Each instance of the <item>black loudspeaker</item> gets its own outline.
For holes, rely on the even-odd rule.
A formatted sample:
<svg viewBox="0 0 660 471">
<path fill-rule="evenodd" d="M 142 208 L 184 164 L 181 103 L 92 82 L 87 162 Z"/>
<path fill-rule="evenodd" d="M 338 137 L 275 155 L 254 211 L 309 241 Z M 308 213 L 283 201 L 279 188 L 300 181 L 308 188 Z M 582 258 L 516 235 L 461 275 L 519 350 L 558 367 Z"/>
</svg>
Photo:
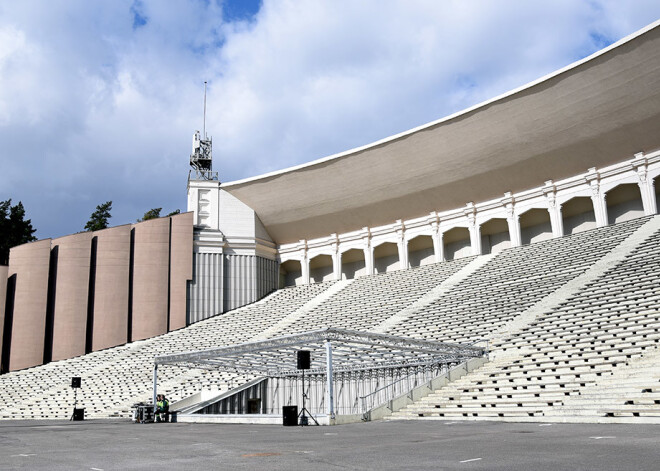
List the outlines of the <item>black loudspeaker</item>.
<svg viewBox="0 0 660 471">
<path fill-rule="evenodd" d="M 303 370 L 310 369 L 311 362 L 311 358 L 310 351 L 306 350 L 298 350 L 297 353 L 297 369 Z"/>
<path fill-rule="evenodd" d="M 295 406 L 283 406 L 282 410 L 283 416 L 283 426 L 297 426 L 298 424 L 297 419 L 298 421 L 298 407 L 294 405 Z"/>
<path fill-rule="evenodd" d="M 73 388 L 80 388 L 81 386 L 81 377 L 72 377 L 72 381 L 71 386 Z"/>
<path fill-rule="evenodd" d="M 72 420 L 75 421 L 83 421 L 84 419 L 84 413 L 85 409 L 83 408 L 74 408 Z"/>
</svg>

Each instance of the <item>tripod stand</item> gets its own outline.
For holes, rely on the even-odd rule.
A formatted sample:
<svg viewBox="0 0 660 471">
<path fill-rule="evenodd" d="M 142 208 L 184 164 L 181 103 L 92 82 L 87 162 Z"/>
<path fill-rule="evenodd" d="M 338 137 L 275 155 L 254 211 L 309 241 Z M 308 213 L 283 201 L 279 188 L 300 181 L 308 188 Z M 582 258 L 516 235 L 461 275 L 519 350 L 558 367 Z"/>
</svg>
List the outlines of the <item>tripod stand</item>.
<svg viewBox="0 0 660 471">
<path fill-rule="evenodd" d="M 74 408 L 72 414 L 70 418 L 70 421 L 73 421 L 74 419 L 75 412 L 77 408 L 77 388 L 73 387 L 74 393 Z"/>
<path fill-rule="evenodd" d="M 305 371 L 303 368 L 302 373 L 302 408 L 299 414 L 299 422 L 301 426 L 305 426 L 309 425 L 308 416 L 318 427 L 319 423 L 307 409 L 305 405 L 305 400 L 307 396 L 305 392 Z"/>
</svg>

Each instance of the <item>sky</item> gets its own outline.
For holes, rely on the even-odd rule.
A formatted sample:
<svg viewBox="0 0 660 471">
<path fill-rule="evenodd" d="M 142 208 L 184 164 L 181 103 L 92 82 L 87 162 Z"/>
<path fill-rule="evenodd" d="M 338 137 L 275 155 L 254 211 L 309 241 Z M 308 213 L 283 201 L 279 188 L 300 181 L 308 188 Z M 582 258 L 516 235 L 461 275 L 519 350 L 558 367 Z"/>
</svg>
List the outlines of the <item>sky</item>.
<svg viewBox="0 0 660 471">
<path fill-rule="evenodd" d="M 113 202 L 111 226 L 134 222 L 151 208 L 162 207 L 164 213 L 186 209 L 186 188 L 193 131 L 203 128 L 203 81 L 208 81 L 206 130 L 213 140 L 213 164 L 224 183 L 303 163 L 370 143 L 435 120 L 512 90 L 587 56 L 659 19 L 660 2 L 654 0 L 135 0 L 0 0 L 0 200 L 22 201 L 40 239 L 80 232 L 97 205 L 109 200 Z"/>
</svg>

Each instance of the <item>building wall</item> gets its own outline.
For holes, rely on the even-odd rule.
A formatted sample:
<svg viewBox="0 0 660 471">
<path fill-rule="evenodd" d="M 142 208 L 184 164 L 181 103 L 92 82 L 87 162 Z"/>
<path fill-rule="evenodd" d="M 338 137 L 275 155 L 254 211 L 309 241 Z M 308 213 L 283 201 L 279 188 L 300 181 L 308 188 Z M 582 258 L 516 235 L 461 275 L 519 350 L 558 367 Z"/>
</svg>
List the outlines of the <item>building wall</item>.
<svg viewBox="0 0 660 471">
<path fill-rule="evenodd" d="M 167 333 L 168 314 L 170 231 L 170 218 L 157 218 L 133 226 L 133 254 L 132 303 L 132 318 L 131 341 L 140 340 Z"/>
<path fill-rule="evenodd" d="M 95 351 L 126 343 L 128 339 L 128 318 L 130 262 L 131 225 L 124 225 L 95 232 L 94 237 L 96 241 L 95 264 L 95 280 L 91 292 L 93 296 L 93 310 L 94 314 L 92 330 L 91 349 Z"/>
<path fill-rule="evenodd" d="M 186 325 L 187 285 L 192 274 L 193 230 L 191 213 L 162 218 L 90 233 L 80 233 L 53 240 L 48 239 L 11 248 L 8 267 L 0 267 L 0 315 L 1 339 L 10 339 L 7 345 L 0 344 L 3 368 L 14 370 L 35 366 L 45 362 L 69 358 L 90 352 L 161 334 Z M 13 287 L 11 293 L 6 291 L 9 279 Z M 11 306 L 11 313 L 5 313 L 5 304 Z M 9 315 L 11 322 L 4 322 Z"/>
<path fill-rule="evenodd" d="M 93 233 L 85 232 L 52 240 L 51 250 L 56 250 L 57 257 L 56 268 L 56 285 L 54 305 L 52 348 L 52 360 L 55 361 L 85 354 L 88 310 L 88 302 L 91 242 Z"/>
<path fill-rule="evenodd" d="M 175 330 L 186 326 L 187 312 L 187 282 L 193 278 L 192 264 L 193 253 L 191 249 L 193 244 L 193 213 L 186 213 L 172 217 L 171 222 L 170 278 L 170 299 L 169 330 Z"/>
<path fill-rule="evenodd" d="M 9 369 L 14 370 L 26 368 L 42 364 L 44 357 L 44 343 L 46 327 L 46 316 L 51 246 L 51 239 L 47 239 L 15 247 L 10 250 L 9 267 L 8 276 L 16 275 L 11 342 Z"/>
<path fill-rule="evenodd" d="M 9 267 L 7 266 L 0 265 L 0 357 L 3 350 L 3 336 L 5 320 L 5 310 L 7 290 L 8 276 Z"/>
</svg>

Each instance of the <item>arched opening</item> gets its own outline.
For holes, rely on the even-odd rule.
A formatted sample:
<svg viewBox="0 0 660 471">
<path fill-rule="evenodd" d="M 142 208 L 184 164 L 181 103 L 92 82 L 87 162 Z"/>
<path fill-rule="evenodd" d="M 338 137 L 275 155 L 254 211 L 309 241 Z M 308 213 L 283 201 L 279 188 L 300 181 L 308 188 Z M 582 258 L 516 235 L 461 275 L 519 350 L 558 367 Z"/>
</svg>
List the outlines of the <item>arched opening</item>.
<svg viewBox="0 0 660 471">
<path fill-rule="evenodd" d="M 366 274 L 366 267 L 364 255 L 364 251 L 361 249 L 351 249 L 341 254 L 341 269 L 342 279 L 352 279 Z"/>
<path fill-rule="evenodd" d="M 550 239 L 553 237 L 551 222 L 549 213 L 547 209 L 534 208 L 527 211 L 520 216 L 521 238 L 522 244 L 524 245 Z"/>
<path fill-rule="evenodd" d="M 660 175 L 658 175 L 658 176 L 654 178 L 653 182 L 655 194 L 656 206 L 656 213 L 660 215 Z"/>
<path fill-rule="evenodd" d="M 420 235 L 408 241 L 408 259 L 410 267 L 416 267 L 430 264 L 435 262 L 435 255 L 432 236 Z"/>
<path fill-rule="evenodd" d="M 289 260 L 285 262 L 280 264 L 280 287 L 290 286 L 294 286 L 298 285 L 303 284 L 302 271 L 301 262 L 297 260 Z"/>
<path fill-rule="evenodd" d="M 606 200 L 608 219 L 608 224 L 612 224 L 644 216 L 643 204 L 641 198 L 641 193 L 638 184 L 621 184 L 608 191 L 605 196 Z"/>
<path fill-rule="evenodd" d="M 493 218 L 484 223 L 480 227 L 482 251 L 483 254 L 497 253 L 511 246 L 511 242 L 508 225 L 506 219 L 500 218 Z"/>
<path fill-rule="evenodd" d="M 323 254 L 324 255 L 318 255 L 310 259 L 310 280 L 317 283 L 334 279 L 333 272 L 333 262 L 331 256 Z"/>
<path fill-rule="evenodd" d="M 568 235 L 595 228 L 597 227 L 592 199 L 588 197 L 576 197 L 567 201 L 562 205 L 561 210 L 564 231 L 564 235 Z"/>
<path fill-rule="evenodd" d="M 374 265 L 375 273 L 383 273 L 398 270 L 400 266 L 398 248 L 396 243 L 386 242 L 379 245 L 374 248 Z"/>
<path fill-rule="evenodd" d="M 457 227 L 452 229 L 451 229 L 443 234 L 443 240 L 445 259 L 448 260 L 452 260 L 463 257 L 472 255 L 470 237 L 468 229 L 463 227 Z"/>
</svg>

